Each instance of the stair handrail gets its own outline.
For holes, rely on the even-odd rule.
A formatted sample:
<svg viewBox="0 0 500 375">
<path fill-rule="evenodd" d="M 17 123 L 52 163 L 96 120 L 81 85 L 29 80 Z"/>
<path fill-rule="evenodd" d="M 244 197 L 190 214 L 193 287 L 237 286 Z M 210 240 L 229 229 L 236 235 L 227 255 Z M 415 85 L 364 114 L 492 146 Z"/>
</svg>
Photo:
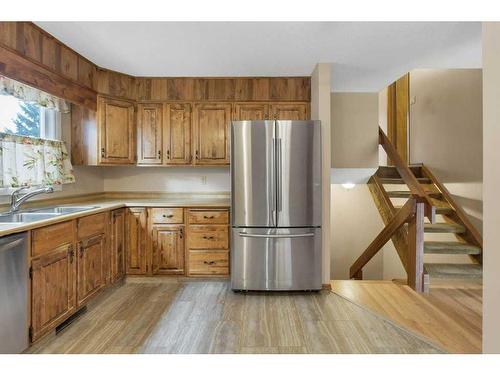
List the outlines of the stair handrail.
<svg viewBox="0 0 500 375">
<path fill-rule="evenodd" d="M 428 195 L 422 187 L 411 170 L 402 159 L 382 129 L 379 126 L 379 143 L 383 148 L 389 158 L 393 163 L 404 182 L 408 187 L 413 198 L 419 202 L 424 203 L 425 208 L 424 209 L 425 215 L 431 223 L 435 223 L 435 215 L 436 209 Z"/>
</svg>

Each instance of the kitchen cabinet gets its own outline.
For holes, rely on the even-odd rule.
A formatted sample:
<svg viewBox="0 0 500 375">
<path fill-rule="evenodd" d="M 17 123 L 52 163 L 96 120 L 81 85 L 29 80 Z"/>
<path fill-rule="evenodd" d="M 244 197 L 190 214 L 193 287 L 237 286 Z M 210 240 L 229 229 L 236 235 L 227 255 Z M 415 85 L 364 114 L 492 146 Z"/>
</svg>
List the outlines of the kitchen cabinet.
<svg viewBox="0 0 500 375">
<path fill-rule="evenodd" d="M 31 282 L 31 341 L 36 340 L 44 334 L 61 323 L 76 311 L 76 259 L 74 247 L 73 243 L 65 243 L 47 252 L 42 255 L 32 259 L 31 274 L 32 281 Z"/>
<path fill-rule="evenodd" d="M 106 260 L 106 256 L 105 251 L 106 243 L 104 234 L 99 234 L 92 237 L 79 241 L 77 250 L 78 256 L 77 285 L 77 302 L 78 306 L 82 306 L 91 298 L 100 291 L 105 284 L 104 264 Z"/>
<path fill-rule="evenodd" d="M 127 210 L 126 217 L 126 274 L 137 275 L 143 275 L 147 273 L 147 262 L 147 212 L 146 208 L 138 208 L 134 207 Z"/>
<path fill-rule="evenodd" d="M 163 142 L 162 138 L 163 134 L 162 112 L 162 104 L 150 103 L 152 104 L 139 104 L 137 114 L 137 152 L 138 150 L 137 164 L 160 165 L 163 163 L 162 147 Z"/>
<path fill-rule="evenodd" d="M 188 165 L 192 163 L 191 140 L 191 117 L 192 106 L 188 103 L 164 103 L 164 123 L 165 134 L 163 139 L 165 160 L 165 164 L 170 165 Z"/>
<path fill-rule="evenodd" d="M 226 209 L 216 209 L 212 210 L 198 209 L 189 209 L 187 216 L 188 223 L 187 240 L 187 276 L 225 276 L 229 275 L 229 211 Z"/>
<path fill-rule="evenodd" d="M 231 112 L 232 104 L 223 102 L 225 103 L 195 103 L 193 113 L 193 139 L 192 143 L 195 156 L 194 165 L 225 165 L 229 164 L 230 158 L 230 132 Z"/>
<path fill-rule="evenodd" d="M 233 113 L 233 120 L 236 121 L 246 121 L 244 120 L 253 121 L 264 120 L 269 119 L 269 104 L 265 103 L 235 103 Z"/>
<path fill-rule="evenodd" d="M 310 116 L 309 115 L 309 103 L 292 103 L 274 103 L 270 104 L 269 108 L 270 114 L 271 119 L 284 120 L 308 120 Z"/>
<path fill-rule="evenodd" d="M 153 274 L 173 274 L 184 275 L 184 251 L 184 225 L 153 225 L 152 230 L 153 270 Z"/>
<path fill-rule="evenodd" d="M 118 209 L 111 212 L 111 223 L 110 244 L 111 266 L 111 283 L 121 279 L 124 275 L 125 271 L 125 209 Z"/>
<path fill-rule="evenodd" d="M 98 156 L 98 164 L 131 164 L 135 163 L 136 148 L 135 145 L 135 114 L 134 103 L 128 101 L 113 99 L 105 97 L 98 97 L 98 147 L 99 151 Z"/>
</svg>

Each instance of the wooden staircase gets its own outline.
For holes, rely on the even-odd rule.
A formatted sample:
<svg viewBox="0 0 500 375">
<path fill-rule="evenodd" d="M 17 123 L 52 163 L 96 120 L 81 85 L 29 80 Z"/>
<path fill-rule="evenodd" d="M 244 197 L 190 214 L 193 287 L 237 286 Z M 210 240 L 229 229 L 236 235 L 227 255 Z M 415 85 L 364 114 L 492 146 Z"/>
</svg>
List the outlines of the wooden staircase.
<svg viewBox="0 0 500 375">
<path fill-rule="evenodd" d="M 432 278 L 466 279 L 482 279 L 482 238 L 461 207 L 457 205 L 446 188 L 440 183 L 425 165 L 405 165 L 381 129 L 379 129 L 381 143 L 395 167 L 380 167 L 367 184 L 386 227 L 351 267 L 350 272 L 351 278 L 362 278 L 362 268 L 380 249 L 390 238 L 408 275 L 408 284 L 417 291 L 426 291 Z M 427 254 L 440 254 L 451 261 L 444 263 L 429 263 L 426 259 L 433 256 Z M 469 263 L 463 263 L 463 255 L 469 256 Z M 462 263 L 455 262 L 461 257 Z"/>
</svg>

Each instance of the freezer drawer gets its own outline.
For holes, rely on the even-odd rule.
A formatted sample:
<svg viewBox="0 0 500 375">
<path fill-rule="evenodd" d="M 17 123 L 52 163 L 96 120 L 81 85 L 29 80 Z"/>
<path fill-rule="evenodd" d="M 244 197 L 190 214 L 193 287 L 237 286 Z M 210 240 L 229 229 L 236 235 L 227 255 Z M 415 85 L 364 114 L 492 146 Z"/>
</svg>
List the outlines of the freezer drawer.
<svg viewBox="0 0 500 375">
<path fill-rule="evenodd" d="M 294 290 L 321 290 L 321 228 L 232 228 L 231 263 L 231 286 L 233 290 L 267 290 L 271 291 Z"/>
</svg>

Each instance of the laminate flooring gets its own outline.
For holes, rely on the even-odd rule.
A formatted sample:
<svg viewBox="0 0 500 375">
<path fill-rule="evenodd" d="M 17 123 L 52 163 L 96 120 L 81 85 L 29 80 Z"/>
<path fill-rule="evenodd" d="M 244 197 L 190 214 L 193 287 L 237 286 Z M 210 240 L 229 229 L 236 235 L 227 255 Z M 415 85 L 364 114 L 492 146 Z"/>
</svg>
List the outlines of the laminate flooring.
<svg viewBox="0 0 500 375">
<path fill-rule="evenodd" d="M 29 353 L 255 353 L 441 353 L 441 349 L 333 293 L 326 291 L 315 293 L 233 293 L 227 281 L 192 281 L 184 279 L 160 278 L 129 278 L 122 284 L 108 289 L 90 303 L 86 312 L 57 334 L 44 338 L 29 349 Z"/>
</svg>

